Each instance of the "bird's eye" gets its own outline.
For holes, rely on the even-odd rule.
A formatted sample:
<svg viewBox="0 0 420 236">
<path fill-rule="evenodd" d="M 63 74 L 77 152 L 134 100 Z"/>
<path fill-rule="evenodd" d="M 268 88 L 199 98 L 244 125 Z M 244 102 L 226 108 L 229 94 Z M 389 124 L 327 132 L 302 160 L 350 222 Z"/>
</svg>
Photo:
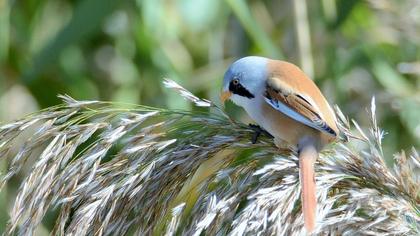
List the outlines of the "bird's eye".
<svg viewBox="0 0 420 236">
<path fill-rule="evenodd" d="M 238 85 L 239 84 L 239 80 L 237 79 L 233 79 L 235 80 L 232 80 L 233 85 Z"/>
</svg>

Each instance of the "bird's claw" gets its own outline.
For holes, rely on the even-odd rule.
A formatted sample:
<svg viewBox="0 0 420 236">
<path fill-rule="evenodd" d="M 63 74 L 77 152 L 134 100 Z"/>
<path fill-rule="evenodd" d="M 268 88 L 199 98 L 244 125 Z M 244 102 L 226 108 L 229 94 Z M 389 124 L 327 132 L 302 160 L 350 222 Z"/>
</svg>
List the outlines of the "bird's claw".
<svg viewBox="0 0 420 236">
<path fill-rule="evenodd" d="M 254 132 L 251 138 L 252 145 L 253 143 L 254 145 L 257 141 L 260 135 L 263 134 L 271 138 L 273 138 L 273 136 L 265 130 L 258 125 L 253 124 L 249 124 L 249 126 Z"/>
</svg>

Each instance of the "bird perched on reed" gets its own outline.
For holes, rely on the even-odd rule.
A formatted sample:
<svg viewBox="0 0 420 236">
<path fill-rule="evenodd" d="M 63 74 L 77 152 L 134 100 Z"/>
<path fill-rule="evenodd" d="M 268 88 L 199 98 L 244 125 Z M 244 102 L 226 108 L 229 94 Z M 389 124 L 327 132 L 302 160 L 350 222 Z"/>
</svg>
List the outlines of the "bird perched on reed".
<svg viewBox="0 0 420 236">
<path fill-rule="evenodd" d="M 316 221 L 316 188 L 314 170 L 314 164 L 320 151 L 324 146 L 337 138 L 339 133 L 334 113 L 327 101 L 313 81 L 306 76 L 303 71 L 293 64 L 284 61 L 274 60 L 262 57 L 250 56 L 238 60 L 231 65 L 225 74 L 221 99 L 223 103 L 229 99 L 243 108 L 254 121 L 274 137 L 275 144 L 280 148 L 285 142 L 297 148 L 299 160 L 302 206 L 305 228 L 309 234 L 314 230 Z"/>
</svg>

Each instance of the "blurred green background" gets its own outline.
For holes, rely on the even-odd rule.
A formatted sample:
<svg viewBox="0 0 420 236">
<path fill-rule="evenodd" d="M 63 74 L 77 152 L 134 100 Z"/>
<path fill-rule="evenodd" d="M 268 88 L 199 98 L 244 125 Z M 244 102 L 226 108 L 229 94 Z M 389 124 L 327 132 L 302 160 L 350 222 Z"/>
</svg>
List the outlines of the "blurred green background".
<svg viewBox="0 0 420 236">
<path fill-rule="evenodd" d="M 165 77 L 173 79 L 197 95 L 217 101 L 224 71 L 233 60 L 246 55 L 260 55 L 289 61 L 298 65 L 315 80 L 331 103 L 337 103 L 348 117 L 356 119 L 363 127 L 369 124 L 366 113 L 372 96 L 376 96 L 378 123 L 387 133 L 384 140 L 385 152 L 392 163 L 392 152 L 420 145 L 420 0 L 414 0 L 320 0 L 316 1 L 288 0 L 245 1 L 241 0 L 147 0 L 127 1 L 105 0 L 37 0 L 15 1 L 0 0 L 0 122 L 6 122 L 42 108 L 60 103 L 57 94 L 67 94 L 77 99 L 93 99 L 118 101 L 164 107 L 190 109 L 192 105 L 186 102 L 176 94 L 163 88 L 161 81 Z M 8 219 L 6 207 L 14 189 L 9 187 L 0 194 L 0 232 Z M 46 233 L 53 223 L 48 218 L 38 234 Z M 240 112 L 229 103 L 227 109 L 234 114 Z"/>
</svg>

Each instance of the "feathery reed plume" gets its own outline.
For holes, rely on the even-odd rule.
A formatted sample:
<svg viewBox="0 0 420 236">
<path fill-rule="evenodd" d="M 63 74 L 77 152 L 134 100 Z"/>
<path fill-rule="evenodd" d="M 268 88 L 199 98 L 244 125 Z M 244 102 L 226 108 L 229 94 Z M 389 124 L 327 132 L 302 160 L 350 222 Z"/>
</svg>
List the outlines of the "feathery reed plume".
<svg viewBox="0 0 420 236">
<path fill-rule="evenodd" d="M 304 233 L 300 202 L 298 160 L 295 153 L 286 149 L 280 150 L 275 147 L 269 137 L 261 137 L 255 145 L 250 142 L 253 131 L 244 125 L 233 123 L 223 113 L 179 111 L 139 106 L 121 109 L 113 103 L 94 101 L 77 101 L 67 96 L 61 96 L 64 105 L 52 107 L 17 121 L 0 126 L 0 157 L 11 157 L 8 171 L 1 178 L 1 188 L 25 166 L 31 168 L 22 182 L 10 213 L 10 220 L 5 235 L 31 235 L 44 218 L 48 210 L 57 209 L 59 213 L 51 235 L 122 235 L 132 231 L 138 235 L 163 234 L 202 235 L 251 235 L 255 234 L 272 235 L 296 235 Z M 370 114 L 371 127 L 367 133 L 355 122 L 356 132 L 351 132 L 349 123 L 338 109 L 339 124 L 351 141 L 345 144 L 338 143 L 322 153 L 316 165 L 318 209 L 317 233 L 336 235 L 397 235 L 417 235 L 420 231 L 420 180 L 419 176 L 420 158 L 414 148 L 409 156 L 402 152 L 395 155 L 395 166 L 390 170 L 384 163 L 381 142 L 383 133 L 376 124 L 374 99 Z M 209 101 L 198 98 L 174 82 L 167 79 L 165 83 L 199 106 L 219 108 Z M 30 132 L 32 136 L 21 145 L 15 140 L 26 132 Z M 19 145 L 19 150 L 14 154 L 11 148 L 15 145 Z"/>
</svg>

